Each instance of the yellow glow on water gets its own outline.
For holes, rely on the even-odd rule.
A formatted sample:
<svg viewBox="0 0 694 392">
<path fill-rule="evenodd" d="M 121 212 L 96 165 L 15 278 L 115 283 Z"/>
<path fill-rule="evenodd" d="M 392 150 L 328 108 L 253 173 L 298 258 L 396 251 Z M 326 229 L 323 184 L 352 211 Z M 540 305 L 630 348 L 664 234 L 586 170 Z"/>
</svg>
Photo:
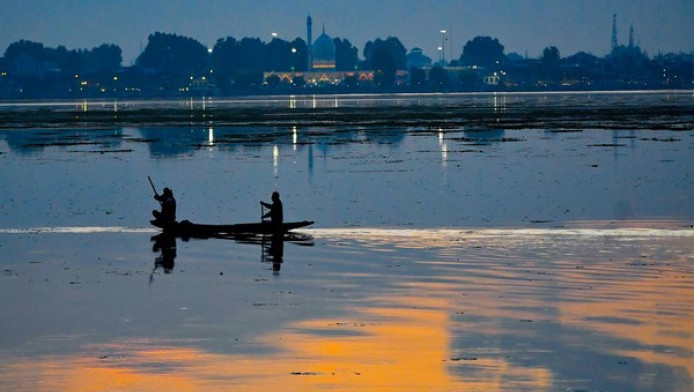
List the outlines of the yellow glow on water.
<svg viewBox="0 0 694 392">
<path fill-rule="evenodd" d="M 674 251 L 691 242 L 692 231 L 672 230 L 517 229 L 513 230 L 490 229 L 466 232 L 465 243 L 458 243 L 460 230 L 431 230 L 319 229 L 314 235 L 333 238 L 361 238 L 375 248 L 382 241 L 392 247 L 436 250 L 448 255 L 453 247 L 459 248 L 454 257 L 421 258 L 412 264 L 425 264 L 431 276 L 401 277 L 386 290 L 367 290 L 370 294 L 356 300 L 330 299 L 340 310 L 331 316 L 302 309 L 303 316 L 219 349 L 205 349 L 205 342 L 127 338 L 79 347 L 75 354 L 3 361 L 0 381 L 8 390 L 133 391 L 309 391 L 320 390 L 391 391 L 543 391 L 587 389 L 569 376 L 582 373 L 563 373 L 555 363 L 532 359 L 536 353 L 562 361 L 565 354 L 571 367 L 592 366 L 573 361 L 592 361 L 590 354 L 615 358 L 609 378 L 638 378 L 638 385 L 657 391 L 658 369 L 673 370 L 675 391 L 694 375 L 690 352 L 694 346 L 692 293 L 691 254 Z M 616 236 L 622 241 L 639 241 L 635 248 L 646 253 L 659 250 L 645 243 L 669 241 L 659 245 L 669 251 L 666 263 L 645 258 L 635 261 L 620 251 L 582 263 L 583 256 L 565 256 L 599 244 L 619 245 L 619 241 L 607 242 L 604 237 Z M 374 275 L 366 271 L 356 271 L 339 275 L 355 286 Z M 548 326 L 559 331 L 553 338 L 562 343 L 544 345 Z M 609 343 L 602 347 L 585 347 L 586 339 Z M 559 247 L 554 256 L 540 256 L 551 247 Z M 488 249 L 505 249 L 489 256 Z M 560 331 L 581 331 L 574 336 Z M 582 349 L 571 353 L 571 344 Z"/>
<path fill-rule="evenodd" d="M 677 348 L 694 349 L 694 305 L 691 300 L 694 281 L 686 279 L 674 272 L 666 274 L 655 279 L 657 269 L 647 270 L 642 276 L 634 277 L 628 281 L 616 281 L 611 284 L 594 288 L 584 302 L 564 302 L 559 309 L 561 323 L 569 325 L 587 325 L 592 329 L 606 335 L 638 342 L 642 349 L 626 348 L 619 353 L 625 356 L 637 358 L 645 363 L 664 364 L 685 370 L 689 375 L 694 375 L 694 361 L 689 357 L 679 355 L 675 352 Z M 599 301 L 592 298 L 614 298 L 610 301 Z M 663 347 L 655 352 L 645 347 Z"/>
<path fill-rule="evenodd" d="M 504 391 L 509 385 L 504 379 L 515 376 L 522 381 L 516 385 L 535 390 L 546 390 L 551 384 L 551 374 L 547 369 L 531 368 L 518 368 L 501 359 L 485 358 L 468 365 L 479 369 L 481 375 L 468 380 L 453 375 L 451 356 L 447 300 L 438 298 L 401 297 L 387 307 L 355 309 L 356 319 L 337 322 L 330 319 L 313 319 L 296 323 L 276 333 L 260 338 L 259 342 L 276 349 L 275 354 L 265 355 L 210 353 L 195 347 L 158 345 L 156 341 L 136 340 L 95 347 L 86 347 L 83 354 L 75 357 L 57 357 L 14 363 L 7 368 L 20 383 L 7 384 L 20 389 L 29 385 L 34 391 L 67 390 L 81 392 L 124 390 L 151 391 L 215 391 L 230 388 L 239 391 L 309 391 L 313 390 L 408 391 L 434 390 L 439 391 Z M 109 352 L 113 354 L 101 356 L 95 353 Z"/>
</svg>

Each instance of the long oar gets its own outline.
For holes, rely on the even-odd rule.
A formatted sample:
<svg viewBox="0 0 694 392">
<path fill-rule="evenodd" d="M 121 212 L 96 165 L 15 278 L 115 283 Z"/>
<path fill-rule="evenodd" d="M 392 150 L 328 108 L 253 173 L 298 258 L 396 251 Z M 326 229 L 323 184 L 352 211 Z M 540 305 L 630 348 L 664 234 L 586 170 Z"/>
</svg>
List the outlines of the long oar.
<svg viewBox="0 0 694 392">
<path fill-rule="evenodd" d="M 147 177 L 152 188 L 155 194 L 156 195 L 158 196 L 159 195 L 154 184 L 153 183 L 153 182 L 150 177 L 149 175 L 148 177 Z"/>
</svg>

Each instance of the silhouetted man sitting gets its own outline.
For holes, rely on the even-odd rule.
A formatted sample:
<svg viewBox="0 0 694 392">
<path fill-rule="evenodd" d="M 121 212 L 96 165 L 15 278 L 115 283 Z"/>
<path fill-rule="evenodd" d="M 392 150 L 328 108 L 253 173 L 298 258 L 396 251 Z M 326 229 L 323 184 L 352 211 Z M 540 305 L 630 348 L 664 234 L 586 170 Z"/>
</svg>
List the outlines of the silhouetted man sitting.
<svg viewBox="0 0 694 392">
<path fill-rule="evenodd" d="M 272 204 L 266 203 L 262 201 L 259 203 L 270 210 L 270 211 L 262 216 L 263 219 L 270 218 L 271 225 L 273 226 L 273 231 L 280 232 L 283 221 L 283 209 L 279 194 L 276 190 L 272 195 Z"/>
<path fill-rule="evenodd" d="M 156 221 L 165 224 L 171 224 L 176 222 L 176 201 L 174 197 L 173 192 L 168 188 L 164 188 L 162 195 L 154 195 L 154 198 L 160 203 L 161 207 L 161 211 L 153 210 L 152 213 Z"/>
</svg>

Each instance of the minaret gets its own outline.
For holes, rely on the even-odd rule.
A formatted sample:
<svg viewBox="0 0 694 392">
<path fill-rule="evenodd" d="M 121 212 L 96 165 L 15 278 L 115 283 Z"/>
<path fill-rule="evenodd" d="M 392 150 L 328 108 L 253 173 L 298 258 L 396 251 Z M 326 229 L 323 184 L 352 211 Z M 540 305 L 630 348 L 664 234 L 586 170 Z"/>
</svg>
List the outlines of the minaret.
<svg viewBox="0 0 694 392">
<path fill-rule="evenodd" d="M 312 19 L 310 15 L 310 13 L 307 18 L 307 71 L 312 71 L 313 68 L 312 63 Z"/>
<path fill-rule="evenodd" d="M 617 24 L 616 26 L 617 21 L 617 17 L 616 12 L 613 16 L 612 36 L 611 41 L 611 49 L 613 50 L 618 47 L 617 30 Z"/>
<path fill-rule="evenodd" d="M 630 26 L 629 39 L 629 47 L 632 48 L 634 47 L 634 30 L 633 25 Z"/>
</svg>

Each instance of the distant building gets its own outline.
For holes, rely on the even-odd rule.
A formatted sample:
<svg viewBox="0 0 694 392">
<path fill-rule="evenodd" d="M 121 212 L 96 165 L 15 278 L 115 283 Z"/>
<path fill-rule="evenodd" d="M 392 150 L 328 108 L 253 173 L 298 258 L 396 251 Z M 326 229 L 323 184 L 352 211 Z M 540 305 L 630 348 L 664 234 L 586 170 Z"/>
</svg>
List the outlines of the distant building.
<svg viewBox="0 0 694 392">
<path fill-rule="evenodd" d="M 325 33 L 325 28 L 323 25 L 323 31 L 322 33 L 311 46 L 312 59 L 311 70 L 335 70 L 336 64 L 336 48 L 333 39 Z"/>
<path fill-rule="evenodd" d="M 415 68 L 417 69 L 430 67 L 432 63 L 432 59 L 424 55 L 421 48 L 416 47 L 411 49 L 410 53 L 408 53 L 406 57 L 407 59 L 407 68 L 410 69 Z"/>
<path fill-rule="evenodd" d="M 308 71 L 304 72 L 264 72 L 264 79 L 274 75 L 278 76 L 281 82 L 285 84 L 293 84 L 295 79 L 300 77 L 309 85 L 338 85 L 350 77 L 355 78 L 357 82 L 368 82 L 373 80 L 373 71 L 336 71 L 336 48 L 334 40 L 325 31 L 325 26 L 323 26 L 322 34 L 313 42 L 312 39 L 312 17 L 309 15 L 306 22 L 307 30 L 307 49 Z"/>
</svg>

